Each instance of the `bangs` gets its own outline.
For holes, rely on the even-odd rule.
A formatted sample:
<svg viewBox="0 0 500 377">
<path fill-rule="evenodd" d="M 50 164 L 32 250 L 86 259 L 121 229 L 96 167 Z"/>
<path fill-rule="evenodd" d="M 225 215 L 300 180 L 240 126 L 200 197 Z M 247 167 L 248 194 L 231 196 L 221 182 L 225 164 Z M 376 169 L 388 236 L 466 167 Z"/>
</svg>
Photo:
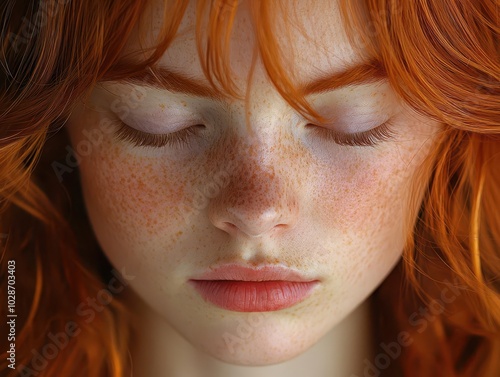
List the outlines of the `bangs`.
<svg viewBox="0 0 500 377">
<path fill-rule="evenodd" d="M 308 120 L 325 121 L 305 99 L 306 93 L 294 84 L 295 73 L 293 69 L 293 62 L 285 60 L 283 50 L 278 37 L 289 36 L 292 27 L 306 36 L 305 28 L 291 20 L 286 8 L 289 3 L 281 1 L 263 1 L 257 0 L 246 3 L 236 0 L 201 0 L 196 2 L 196 24 L 195 29 L 197 50 L 200 64 L 205 77 L 218 96 L 247 99 L 250 85 L 247 86 L 247 93 L 240 93 L 234 81 L 230 61 L 230 42 L 236 16 L 240 7 L 247 6 L 254 33 L 255 42 L 248 82 L 250 83 L 257 60 L 261 61 L 267 76 L 277 91 L 288 104 Z M 189 6 L 185 1 L 169 0 L 164 3 L 164 22 L 153 47 L 146 49 L 151 54 L 139 64 L 133 53 L 123 57 L 103 76 L 103 81 L 117 80 L 136 75 L 140 72 L 147 71 L 154 78 L 155 66 L 179 34 L 179 28 Z"/>
</svg>

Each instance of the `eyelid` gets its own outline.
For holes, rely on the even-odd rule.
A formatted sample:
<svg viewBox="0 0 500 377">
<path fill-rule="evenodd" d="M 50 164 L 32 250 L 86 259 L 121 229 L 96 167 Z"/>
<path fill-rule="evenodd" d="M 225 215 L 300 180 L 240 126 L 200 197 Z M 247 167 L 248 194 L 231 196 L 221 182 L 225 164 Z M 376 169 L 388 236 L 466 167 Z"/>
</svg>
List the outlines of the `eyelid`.
<svg viewBox="0 0 500 377">
<path fill-rule="evenodd" d="M 116 121 L 117 129 L 114 135 L 119 139 L 131 143 L 135 146 L 140 147 L 151 147 L 160 148 L 165 146 L 178 147 L 182 147 L 188 145 L 191 138 L 199 138 L 204 139 L 200 128 L 205 128 L 205 126 L 201 124 L 197 124 L 172 133 L 162 134 L 154 134 L 138 130 L 126 124 L 122 121 Z"/>
<path fill-rule="evenodd" d="M 333 129 L 312 125 L 307 126 L 313 126 L 312 132 L 318 136 L 341 146 L 352 146 L 365 147 L 367 146 L 374 147 L 380 143 L 394 138 L 396 134 L 393 128 L 393 117 L 376 127 L 375 127 L 366 131 L 351 133 L 345 133 Z"/>
<path fill-rule="evenodd" d="M 205 128 L 203 124 L 198 124 L 188 127 L 176 132 L 165 134 L 153 134 L 138 130 L 126 124 L 120 120 L 115 120 L 118 128 L 115 132 L 115 136 L 119 139 L 133 144 L 140 147 L 147 147 L 145 146 L 160 148 L 165 146 L 180 147 L 188 145 L 191 139 L 196 138 L 204 138 L 200 128 Z M 340 132 L 336 130 L 311 124 L 305 127 L 314 128 L 312 132 L 321 138 L 328 141 L 332 141 L 336 144 L 342 146 L 374 147 L 380 143 L 392 139 L 396 134 L 392 127 L 392 123 L 393 117 L 378 126 L 366 131 L 350 133 Z"/>
<path fill-rule="evenodd" d="M 164 121 L 160 122 L 151 120 L 147 116 L 143 116 L 139 114 L 132 113 L 124 117 L 117 115 L 118 120 L 133 129 L 144 133 L 154 135 L 158 135 L 165 134 L 165 132 L 173 134 L 174 133 L 180 131 L 190 124 L 195 124 L 195 120 L 190 118 L 186 120 L 179 121 L 178 119 L 172 119 L 172 117 L 168 117 L 168 122 Z M 166 124 L 168 124 L 168 129 L 166 129 Z"/>
</svg>

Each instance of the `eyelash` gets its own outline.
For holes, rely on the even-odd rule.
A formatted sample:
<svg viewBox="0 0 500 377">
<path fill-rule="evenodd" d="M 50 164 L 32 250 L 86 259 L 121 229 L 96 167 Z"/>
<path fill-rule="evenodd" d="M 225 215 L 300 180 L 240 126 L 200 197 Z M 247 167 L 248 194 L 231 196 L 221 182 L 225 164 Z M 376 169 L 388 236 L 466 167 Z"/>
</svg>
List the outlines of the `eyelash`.
<svg viewBox="0 0 500 377">
<path fill-rule="evenodd" d="M 160 148 L 165 146 L 181 148 L 188 145 L 192 137 L 201 137 L 201 132 L 200 128 L 206 128 L 202 125 L 197 125 L 186 128 L 180 131 L 168 134 L 152 134 L 140 131 L 133 128 L 120 121 L 115 135 L 120 139 L 131 143 L 138 147 L 145 146 Z M 391 127 L 391 121 L 389 120 L 378 126 L 367 131 L 350 134 L 344 134 L 334 130 L 309 124 L 308 127 L 314 127 L 313 134 L 328 141 L 331 141 L 338 145 L 354 147 L 355 146 L 364 147 L 368 146 L 373 147 L 380 143 L 394 138 L 395 134 Z"/>
<path fill-rule="evenodd" d="M 168 134 L 153 134 L 140 131 L 121 122 L 119 122 L 116 134 L 118 138 L 127 142 L 131 142 L 133 145 L 138 147 L 145 146 L 160 148 L 165 146 L 181 148 L 188 145 L 191 137 L 201 137 L 201 132 L 200 128 L 206 128 L 202 125 L 197 125 L 186 128 L 180 131 Z"/>
<path fill-rule="evenodd" d="M 396 134 L 392 129 L 391 119 L 374 128 L 366 131 L 349 134 L 340 133 L 337 131 L 330 129 L 313 125 L 307 125 L 315 127 L 312 133 L 328 141 L 331 141 L 341 146 L 348 146 L 352 147 L 356 146 L 363 147 L 374 147 L 380 143 L 394 138 Z"/>
</svg>

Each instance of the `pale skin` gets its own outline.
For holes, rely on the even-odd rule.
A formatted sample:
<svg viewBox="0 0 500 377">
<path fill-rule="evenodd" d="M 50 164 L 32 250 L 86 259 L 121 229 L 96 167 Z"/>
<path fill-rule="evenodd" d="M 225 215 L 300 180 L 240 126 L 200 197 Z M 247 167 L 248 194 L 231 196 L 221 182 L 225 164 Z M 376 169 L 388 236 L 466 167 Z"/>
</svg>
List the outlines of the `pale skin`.
<svg viewBox="0 0 500 377">
<path fill-rule="evenodd" d="M 144 132 L 171 133 L 196 124 L 205 124 L 203 139 L 193 137 L 186 146 L 143 147 L 115 138 L 109 131 L 79 163 L 85 202 L 91 224 L 104 253 L 119 271 L 123 267 L 136 278 L 129 284 L 137 296 L 132 304 L 141 320 L 139 338 L 131 350 L 135 376 L 182 376 L 190 369 L 194 376 L 303 376 L 306 369 L 313 376 L 333 375 L 341 377 L 363 372 L 363 358 L 371 358 L 368 298 L 399 261 L 405 243 L 407 225 L 412 223 L 419 203 L 409 199 L 420 166 L 437 140 L 438 125 L 404 105 L 387 82 L 354 85 L 307 98 L 318 112 L 333 119 L 326 127 L 348 133 L 369 130 L 390 119 L 395 136 L 372 147 L 344 146 L 311 133 L 306 125 L 311 124 L 282 99 L 267 77 L 261 61 L 257 59 L 250 88 L 248 78 L 255 41 L 244 5 L 238 12 L 231 47 L 232 74 L 241 93 L 248 93 L 247 101 L 234 99 L 221 103 L 209 98 L 117 83 L 104 83 L 96 88 L 86 105 L 80 104 L 67 125 L 74 148 L 105 119 L 118 119 L 120 115 L 111 103 L 135 91 L 144 95 L 137 105 L 129 106 L 128 124 Z M 214 265 L 231 262 L 252 264 L 283 264 L 321 282 L 308 299 L 290 308 L 258 314 L 227 311 L 206 302 L 185 282 Z M 296 1 L 297 13 L 290 19 L 301 24 L 309 36 L 307 40 L 298 29 L 291 29 L 291 40 L 283 39 L 285 61 L 292 60 L 298 82 L 307 83 L 323 74 L 337 72 L 366 58 L 355 53 L 345 36 L 335 1 L 308 2 Z M 208 84 L 200 67 L 194 37 L 194 7 L 189 6 L 177 38 L 158 64 Z M 144 24 L 157 26 L 162 14 L 152 6 Z M 254 320 L 250 335 L 242 336 L 239 324 Z M 127 44 L 127 51 L 141 50 L 135 36 Z M 417 198 L 423 194 L 424 179 L 416 192 Z"/>
</svg>

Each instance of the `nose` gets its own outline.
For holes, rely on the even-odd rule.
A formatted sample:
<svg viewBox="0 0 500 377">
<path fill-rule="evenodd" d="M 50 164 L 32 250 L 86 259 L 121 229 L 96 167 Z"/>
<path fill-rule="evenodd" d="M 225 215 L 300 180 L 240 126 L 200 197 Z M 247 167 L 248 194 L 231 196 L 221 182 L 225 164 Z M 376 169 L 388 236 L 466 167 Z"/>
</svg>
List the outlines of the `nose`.
<svg viewBox="0 0 500 377">
<path fill-rule="evenodd" d="M 217 227 L 234 236 L 259 237 L 292 228 L 298 219 L 298 202 L 293 184 L 294 176 L 291 171 L 286 170 L 286 161 L 282 158 L 279 164 L 279 158 L 269 158 L 266 165 L 262 164 L 262 159 L 241 157 L 231 170 L 229 182 L 221 191 L 218 196 L 212 199 L 209 205 L 209 219 Z"/>
</svg>

